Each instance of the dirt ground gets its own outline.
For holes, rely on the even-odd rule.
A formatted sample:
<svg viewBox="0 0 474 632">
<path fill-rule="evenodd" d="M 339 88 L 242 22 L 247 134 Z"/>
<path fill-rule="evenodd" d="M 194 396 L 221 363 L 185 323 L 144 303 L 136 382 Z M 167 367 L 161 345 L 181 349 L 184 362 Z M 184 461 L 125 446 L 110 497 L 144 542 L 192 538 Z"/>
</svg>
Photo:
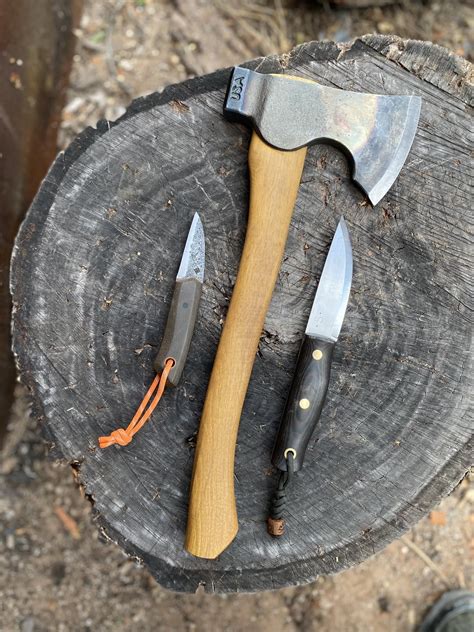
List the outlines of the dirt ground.
<svg viewBox="0 0 474 632">
<path fill-rule="evenodd" d="M 77 53 L 74 60 L 68 103 L 65 109 L 61 142 L 64 147 L 87 125 L 94 125 L 99 118 L 115 119 L 122 114 L 132 98 L 163 89 L 166 85 L 263 55 L 286 52 L 299 43 L 316 39 L 345 41 L 367 33 L 393 33 L 402 37 L 426 40 L 445 46 L 469 59 L 473 57 L 474 6 L 470 0 L 431 1 L 403 0 L 396 4 L 386 4 L 388 0 L 372 0 L 372 4 L 385 4 L 364 9 L 333 9 L 329 1 L 303 0 L 245 0 L 216 0 L 209 2 L 202 0 L 86 0 L 82 23 L 77 32 Z M 351 0 L 336 0 L 335 4 L 351 4 Z M 370 0 L 352 0 L 352 4 L 364 2 L 370 4 Z"/>
<path fill-rule="evenodd" d="M 166 591 L 115 546 L 102 542 L 90 516 L 90 506 L 76 488 L 69 466 L 49 462 L 36 422 L 28 417 L 26 393 L 18 386 L 16 408 L 0 463 L 0 630 L 21 632 L 107 630 L 117 631 L 240 631 L 403 632 L 415 629 L 429 605 L 447 588 L 466 587 L 473 589 L 473 518 L 474 490 L 466 480 L 409 534 L 357 567 L 336 576 L 321 578 L 311 585 L 252 595 L 181 595 Z M 82 23 L 77 32 L 77 48 L 60 141 L 65 147 L 83 128 L 101 118 L 115 119 L 122 114 L 131 99 L 200 73 L 204 73 L 260 55 L 285 52 L 298 43 L 313 39 L 347 40 L 368 32 L 395 33 L 401 36 L 435 41 L 472 60 L 473 3 L 469 2 L 406 2 L 362 9 L 334 9 L 329 2 L 314 2 L 195 0 L 86 0 Z"/>
</svg>

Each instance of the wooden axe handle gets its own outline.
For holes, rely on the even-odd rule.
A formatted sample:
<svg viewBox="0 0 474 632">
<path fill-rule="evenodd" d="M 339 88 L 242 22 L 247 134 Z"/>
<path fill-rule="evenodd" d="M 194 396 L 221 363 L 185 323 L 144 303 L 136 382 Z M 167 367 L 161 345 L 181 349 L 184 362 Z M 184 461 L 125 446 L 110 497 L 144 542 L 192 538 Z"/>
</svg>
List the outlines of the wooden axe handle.
<svg viewBox="0 0 474 632">
<path fill-rule="evenodd" d="M 209 559 L 217 557 L 236 536 L 238 525 L 234 491 L 234 459 L 239 421 L 260 337 L 280 266 L 306 155 L 306 147 L 292 151 L 280 151 L 266 144 L 257 134 L 253 133 L 249 150 L 250 188 L 250 207 L 246 237 L 237 278 L 214 363 L 201 419 L 194 464 L 185 547 L 193 555 Z"/>
</svg>

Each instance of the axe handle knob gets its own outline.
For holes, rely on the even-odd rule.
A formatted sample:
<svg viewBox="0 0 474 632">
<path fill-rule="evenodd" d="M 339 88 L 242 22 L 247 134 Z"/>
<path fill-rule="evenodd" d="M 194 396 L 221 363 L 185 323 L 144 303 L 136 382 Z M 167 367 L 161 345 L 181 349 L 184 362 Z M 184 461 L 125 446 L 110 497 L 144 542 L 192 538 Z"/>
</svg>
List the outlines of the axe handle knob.
<svg viewBox="0 0 474 632">
<path fill-rule="evenodd" d="M 281 262 L 306 155 L 306 147 L 292 151 L 282 151 L 269 146 L 254 131 L 249 150 L 250 190 L 250 206 L 247 231 L 238 274 L 211 375 L 201 420 L 196 449 L 190 499 L 185 547 L 192 555 L 209 559 L 217 557 L 236 536 L 238 525 L 234 491 L 234 457 L 240 417 L 267 310 L 271 299 Z"/>
</svg>

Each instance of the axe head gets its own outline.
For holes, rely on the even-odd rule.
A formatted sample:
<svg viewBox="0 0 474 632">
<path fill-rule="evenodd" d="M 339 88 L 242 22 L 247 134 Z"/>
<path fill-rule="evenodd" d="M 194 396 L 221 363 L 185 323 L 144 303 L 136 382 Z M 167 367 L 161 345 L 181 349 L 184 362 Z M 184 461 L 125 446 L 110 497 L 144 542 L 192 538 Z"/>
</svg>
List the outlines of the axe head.
<svg viewBox="0 0 474 632">
<path fill-rule="evenodd" d="M 392 96 L 350 92 L 320 85 L 314 81 L 282 75 L 261 74 L 245 68 L 234 67 L 225 101 L 224 111 L 227 116 L 237 116 L 249 119 L 267 143 L 281 150 L 293 150 L 312 143 L 330 143 L 344 150 L 353 163 L 353 178 L 366 193 L 373 206 L 385 195 L 397 177 L 406 159 L 414 138 L 418 122 L 422 98 L 414 96 Z"/>
</svg>

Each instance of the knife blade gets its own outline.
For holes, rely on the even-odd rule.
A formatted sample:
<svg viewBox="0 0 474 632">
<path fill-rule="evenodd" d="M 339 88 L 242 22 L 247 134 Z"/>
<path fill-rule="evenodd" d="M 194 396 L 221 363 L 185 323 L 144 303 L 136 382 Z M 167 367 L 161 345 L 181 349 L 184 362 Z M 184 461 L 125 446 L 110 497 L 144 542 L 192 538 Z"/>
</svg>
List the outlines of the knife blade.
<svg viewBox="0 0 474 632">
<path fill-rule="evenodd" d="M 161 373 L 168 359 L 174 360 L 174 364 L 168 376 L 168 382 L 176 387 L 181 376 L 188 352 L 195 324 L 203 284 L 205 263 L 205 240 L 203 227 L 199 214 L 195 213 L 190 227 L 176 279 L 173 295 L 163 338 L 159 351 L 154 362 L 154 367 L 157 373 Z"/>
<path fill-rule="evenodd" d="M 294 376 L 277 436 L 272 456 L 272 464 L 282 471 L 287 471 L 287 457 L 293 455 L 293 472 L 301 469 L 308 443 L 321 414 L 329 383 L 333 351 L 339 336 L 348 303 L 352 278 L 352 249 L 348 230 L 343 217 L 341 217 L 325 262 L 312 307 L 300 351 Z"/>
</svg>

